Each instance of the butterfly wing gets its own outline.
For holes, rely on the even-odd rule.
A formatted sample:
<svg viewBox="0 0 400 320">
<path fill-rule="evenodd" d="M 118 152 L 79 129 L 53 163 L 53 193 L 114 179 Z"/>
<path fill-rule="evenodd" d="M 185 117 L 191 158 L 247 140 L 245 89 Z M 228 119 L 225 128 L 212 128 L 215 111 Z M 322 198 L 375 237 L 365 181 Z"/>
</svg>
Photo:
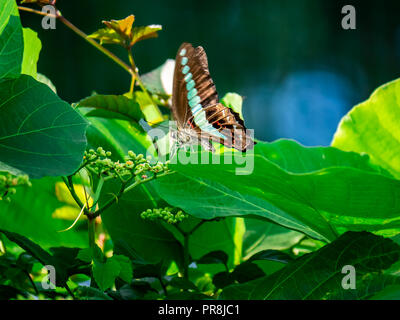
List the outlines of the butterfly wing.
<svg viewBox="0 0 400 320">
<path fill-rule="evenodd" d="M 178 50 L 175 67 L 173 86 L 172 111 L 179 128 L 184 128 L 190 126 L 203 139 L 210 139 L 239 150 L 244 151 L 249 148 L 254 144 L 251 138 L 246 135 L 246 130 L 243 121 L 237 113 L 230 109 L 219 103 L 218 95 L 213 81 L 210 75 L 206 53 L 202 47 L 194 48 L 190 43 L 183 43 Z"/>
</svg>

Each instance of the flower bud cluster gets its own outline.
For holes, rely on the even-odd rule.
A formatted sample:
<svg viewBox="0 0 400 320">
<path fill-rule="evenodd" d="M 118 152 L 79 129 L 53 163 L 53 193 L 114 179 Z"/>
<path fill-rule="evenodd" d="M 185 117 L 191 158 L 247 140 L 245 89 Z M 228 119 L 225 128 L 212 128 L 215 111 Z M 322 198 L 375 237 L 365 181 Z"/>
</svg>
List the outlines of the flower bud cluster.
<svg viewBox="0 0 400 320">
<path fill-rule="evenodd" d="M 16 187 L 23 186 L 31 186 L 31 181 L 30 183 L 29 178 L 27 175 L 15 176 L 9 173 L 5 173 L 5 174 L 0 175 L 0 200 L 4 200 L 8 202 L 11 200 L 9 195 L 12 195 L 16 193 Z"/>
<path fill-rule="evenodd" d="M 125 158 L 125 162 L 115 161 L 109 158 L 112 156 L 111 151 L 106 151 L 100 146 L 97 150 L 91 149 L 84 154 L 84 165 L 87 166 L 98 175 L 104 175 L 118 177 L 120 178 L 125 177 L 131 178 L 133 176 L 143 179 L 148 178 L 148 173 L 156 174 L 168 171 L 168 164 L 164 164 L 159 162 L 153 165 L 150 163 L 151 157 L 146 158 L 141 154 L 136 155 L 133 151 L 128 151 L 128 154 Z"/>
<path fill-rule="evenodd" d="M 152 220 L 160 219 L 166 221 L 167 223 L 174 224 L 181 222 L 186 218 L 188 217 L 188 214 L 183 212 L 182 210 L 178 210 L 177 208 L 166 207 L 164 208 L 148 209 L 145 211 L 141 213 L 141 218 L 146 219 Z"/>
</svg>

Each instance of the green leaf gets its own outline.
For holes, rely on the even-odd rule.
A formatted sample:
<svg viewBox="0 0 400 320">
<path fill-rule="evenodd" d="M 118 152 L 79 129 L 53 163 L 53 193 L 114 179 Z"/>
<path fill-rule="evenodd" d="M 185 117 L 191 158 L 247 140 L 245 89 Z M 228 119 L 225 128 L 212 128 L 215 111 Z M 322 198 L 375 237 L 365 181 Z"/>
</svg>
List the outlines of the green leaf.
<svg viewBox="0 0 400 320">
<path fill-rule="evenodd" d="M 226 265 L 227 265 L 228 259 L 229 258 L 227 254 L 223 251 L 218 250 L 220 251 L 215 251 L 208 253 L 197 260 L 197 263 L 200 264 L 215 264 L 220 263 Z"/>
<path fill-rule="evenodd" d="M 257 264 L 250 262 L 247 261 L 239 265 L 233 270 L 232 275 L 233 278 L 240 283 L 243 283 L 248 282 L 261 277 L 265 276 L 265 273 Z"/>
<path fill-rule="evenodd" d="M 65 205 L 58 197 L 58 192 L 56 187 L 56 183 L 63 183 L 55 178 L 43 178 L 38 180 L 32 180 L 32 187 L 19 190 L 13 197 L 11 202 L 0 201 L 0 228 L 4 230 L 15 232 L 23 235 L 45 248 L 64 246 L 73 247 L 83 247 L 87 246 L 87 238 L 86 221 L 80 223 L 72 230 L 65 232 L 58 232 L 67 228 L 71 225 L 71 221 L 54 218 L 53 216 L 57 209 Z"/>
<path fill-rule="evenodd" d="M 79 286 L 75 289 L 74 293 L 76 296 L 83 300 L 113 300 L 112 298 L 98 289 L 90 287 L 87 287 Z"/>
<path fill-rule="evenodd" d="M 18 267 L 25 271 L 29 273 L 31 273 L 33 265 L 38 260 L 31 255 L 25 252 L 24 252 L 19 255 L 17 260 L 16 263 Z"/>
<path fill-rule="evenodd" d="M 103 263 L 95 261 L 93 265 L 93 275 L 96 282 L 100 289 L 104 291 L 110 288 L 114 285 L 116 279 L 121 271 L 121 265 L 117 260 L 113 259 L 108 259 Z"/>
<path fill-rule="evenodd" d="M 73 263 L 75 255 L 79 249 L 73 248 L 53 248 L 54 255 L 52 255 L 37 244 L 26 237 L 17 233 L 4 230 L 0 230 L 10 241 L 12 241 L 38 260 L 42 265 L 49 265 L 54 266 L 56 273 L 56 286 L 64 286 L 66 283 L 70 274 L 70 271 L 75 267 L 83 263 Z"/>
<path fill-rule="evenodd" d="M 225 216 L 258 216 L 271 220 L 288 228 L 300 231 L 314 238 L 332 241 L 339 234 L 349 230 L 358 230 L 398 232 L 400 205 L 397 200 L 400 192 L 400 183 L 379 167 L 370 164 L 368 156 L 339 150 L 331 147 L 306 148 L 291 140 L 280 140 L 273 143 L 258 143 L 255 147 L 255 154 L 247 153 L 244 159 L 250 174 L 243 176 L 244 171 L 238 171 L 238 164 L 223 164 L 225 155 L 223 153 L 218 160 L 222 164 L 199 164 L 191 164 L 177 163 L 169 166 L 179 174 L 161 178 L 155 182 L 159 194 L 171 205 L 180 207 L 188 213 L 199 218 L 208 219 Z M 191 154 L 197 157 L 207 158 L 211 153 L 204 152 Z"/>
<path fill-rule="evenodd" d="M 375 295 L 369 298 L 371 300 L 400 300 L 400 285 L 398 284 L 396 285 L 391 285 L 385 288 L 381 291 L 379 292 Z"/>
<path fill-rule="evenodd" d="M 100 29 L 90 35 L 88 37 L 100 40 L 101 44 L 105 43 L 110 44 L 118 44 L 124 47 L 130 48 L 136 43 L 146 39 L 158 37 L 157 32 L 163 28 L 159 25 L 152 25 L 146 26 L 132 27 L 135 20 L 134 14 L 127 17 L 127 18 L 119 20 L 103 21 L 107 28 Z"/>
<path fill-rule="evenodd" d="M 37 79 L 37 64 L 42 46 L 41 42 L 37 35 L 37 33 L 29 28 L 23 28 L 24 50 L 23 54 L 22 67 L 21 73 L 32 76 L 33 78 Z"/>
<path fill-rule="evenodd" d="M 346 290 L 342 288 L 341 283 L 344 276 L 341 269 L 345 266 L 350 265 L 356 269 L 356 289 L 361 287 L 363 280 L 363 275 L 370 276 L 375 273 L 379 273 L 388 268 L 400 258 L 400 246 L 388 239 L 365 232 L 347 232 L 335 241 L 313 253 L 307 254 L 289 264 L 284 268 L 271 275 L 249 282 L 243 285 L 233 285 L 225 288 L 220 298 L 227 299 L 260 299 L 264 300 L 285 299 L 293 300 L 302 299 L 325 299 L 331 296 L 346 295 Z"/>
<path fill-rule="evenodd" d="M 400 130 L 398 124 L 400 120 L 400 78 L 380 87 L 374 92 L 368 100 L 354 107 L 341 121 L 333 139 L 332 145 L 343 150 L 369 153 L 373 162 L 381 166 L 387 170 L 398 179 L 400 178 L 400 162 L 397 157 L 400 151 Z"/>
<path fill-rule="evenodd" d="M 0 162 L 23 171 L 33 178 L 39 178 L 45 176 L 53 176 L 68 175 L 74 172 L 81 162 L 86 145 L 85 131 L 88 124 L 79 114 L 57 96 L 45 85 L 26 75 L 21 75 L 19 79 L 7 80 L 0 83 Z"/>
<path fill-rule="evenodd" d="M 214 285 L 217 289 L 224 288 L 234 283 L 235 283 L 235 279 L 232 273 L 225 271 L 217 273 L 213 277 L 213 281 L 212 281 Z"/>
<path fill-rule="evenodd" d="M 12 0 L 2 0 L 0 4 L 0 79 L 5 78 L 13 78 L 18 77 L 21 71 L 21 66 L 23 55 L 23 33 L 18 11 L 16 1 Z"/>
<path fill-rule="evenodd" d="M 152 38 L 154 38 L 158 37 L 158 36 L 157 32 L 163 29 L 161 25 L 149 25 L 147 26 L 143 26 L 135 27 L 132 29 L 132 33 L 131 46 L 140 41 Z"/>
<path fill-rule="evenodd" d="M 143 75 L 141 75 L 141 79 L 146 88 L 150 91 L 155 94 L 168 96 L 172 95 L 173 83 L 173 76 L 175 64 L 175 61 L 171 59 L 167 59 L 162 65 L 155 69 Z"/>
<path fill-rule="evenodd" d="M 90 263 L 94 260 L 102 261 L 104 256 L 103 253 L 100 248 L 96 245 L 94 247 L 94 257 L 92 253 L 93 252 L 92 248 L 88 248 L 80 249 L 76 257 L 78 259 L 85 262 Z"/>
<path fill-rule="evenodd" d="M 258 252 L 265 250 L 284 250 L 290 248 L 301 240 L 304 236 L 303 234 L 291 230 L 270 222 L 252 218 L 245 218 L 245 233 L 243 237 L 243 255 L 244 259 L 247 259 Z"/>
<path fill-rule="evenodd" d="M 85 114 L 86 117 L 90 117 L 111 118 L 132 121 L 137 122 L 144 117 L 139 104 L 135 100 L 119 95 L 102 95 L 96 94 L 82 100 L 78 103 L 77 107 L 86 107 L 95 109 L 90 111 Z"/>
<path fill-rule="evenodd" d="M 234 111 L 239 114 L 240 118 L 243 119 L 242 109 L 243 99 L 239 94 L 235 93 L 228 93 L 221 99 L 221 103 L 227 107 L 231 108 Z"/>
<path fill-rule="evenodd" d="M 189 244 L 189 251 L 192 259 L 196 260 L 209 253 L 212 251 L 223 251 L 228 256 L 227 263 L 228 267 L 233 267 L 235 263 L 240 263 L 241 255 L 242 240 L 244 231 L 244 224 L 241 218 L 227 218 L 217 221 L 208 221 L 204 223 L 191 234 Z M 201 220 L 191 217 L 181 222 L 179 226 L 184 231 L 189 232 L 199 224 Z M 181 243 L 183 246 L 184 240 L 181 233 L 177 232 L 175 227 L 165 224 L 168 228 Z M 206 271 L 211 272 L 209 265 Z M 217 271 L 222 268 L 216 266 Z"/>
<path fill-rule="evenodd" d="M 247 260 L 246 261 L 248 262 L 262 260 L 275 261 L 285 263 L 285 264 L 293 260 L 293 259 L 289 254 L 276 250 L 265 250 L 258 252 L 252 256 Z"/>
<path fill-rule="evenodd" d="M 180 277 L 173 277 L 168 283 L 168 285 L 170 285 L 176 288 L 184 290 L 193 290 L 197 291 L 197 287 L 190 281 L 184 278 Z"/>
<path fill-rule="evenodd" d="M 131 281 L 133 276 L 132 265 L 132 264 L 129 258 L 123 255 L 113 255 L 110 259 L 117 261 L 120 265 L 120 271 L 119 275 L 118 275 L 121 279 L 129 284 Z"/>
<path fill-rule="evenodd" d="M 147 94 L 142 91 L 135 91 L 133 97 L 134 100 L 138 102 L 147 122 L 151 125 L 154 125 L 160 123 L 164 121 L 164 118 L 162 114 L 158 108 L 150 98 Z"/>
<path fill-rule="evenodd" d="M 41 263 L 44 265 L 51 264 L 53 263 L 53 259 L 52 256 L 38 245 L 32 241 L 25 237 L 16 233 L 7 231 L 5 230 L 0 230 L 0 232 L 4 234 L 8 239 L 14 242 L 33 256 Z"/>
</svg>

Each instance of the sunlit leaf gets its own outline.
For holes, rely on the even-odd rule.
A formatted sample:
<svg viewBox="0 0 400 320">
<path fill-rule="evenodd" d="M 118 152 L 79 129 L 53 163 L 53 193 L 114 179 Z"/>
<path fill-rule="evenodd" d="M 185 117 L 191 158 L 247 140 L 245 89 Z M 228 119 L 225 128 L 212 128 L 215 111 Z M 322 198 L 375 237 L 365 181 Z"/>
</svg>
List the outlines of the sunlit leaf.
<svg viewBox="0 0 400 320">
<path fill-rule="evenodd" d="M 37 35 L 37 33 L 29 28 L 23 28 L 24 48 L 22 67 L 21 73 L 24 74 L 29 75 L 36 79 L 37 77 L 37 64 L 42 45 L 40 40 Z"/>
<path fill-rule="evenodd" d="M 103 21 L 103 25 L 104 24 L 110 29 L 115 31 L 121 38 L 121 39 L 128 40 L 132 39 L 132 28 L 135 17 L 134 15 L 131 15 L 126 18 L 121 20 L 119 20 Z"/>
<path fill-rule="evenodd" d="M 242 109 L 243 99 L 239 94 L 235 93 L 228 93 L 221 99 L 221 103 L 230 108 L 234 111 L 239 114 L 240 118 L 243 119 Z"/>
<path fill-rule="evenodd" d="M 400 160 L 398 156 L 400 149 L 400 131 L 399 127 L 400 117 L 400 78 L 382 86 L 375 91 L 368 100 L 354 107 L 341 121 L 333 139 L 332 145 L 346 151 L 353 151 L 361 153 L 368 153 L 373 161 L 387 170 L 397 178 L 400 179 Z"/>
<path fill-rule="evenodd" d="M 157 32 L 163 29 L 161 25 L 148 25 L 150 26 L 146 26 L 134 27 L 132 31 L 131 46 L 140 41 L 145 40 L 150 38 L 154 38 L 158 37 L 158 36 Z"/>
<path fill-rule="evenodd" d="M 192 153 L 192 157 L 197 157 L 197 164 L 189 163 L 179 163 L 169 165 L 178 173 L 172 177 L 164 177 L 154 182 L 160 194 L 170 205 L 178 206 L 190 214 L 203 219 L 228 216 L 257 216 L 269 219 L 288 228 L 300 231 L 314 238 L 325 240 L 333 240 L 339 234 L 349 230 L 357 231 L 362 230 L 378 231 L 385 230 L 397 233 L 400 226 L 399 219 L 400 205 L 397 199 L 400 192 L 400 182 L 394 179 L 384 170 L 370 163 L 368 156 L 341 151 L 335 148 L 307 148 L 289 140 L 280 140 L 273 143 L 258 143 L 253 154 L 242 155 L 250 174 L 242 175 L 237 164 L 224 164 L 224 154 L 212 164 L 202 164 L 200 157 L 207 158 L 211 153 Z"/>
</svg>

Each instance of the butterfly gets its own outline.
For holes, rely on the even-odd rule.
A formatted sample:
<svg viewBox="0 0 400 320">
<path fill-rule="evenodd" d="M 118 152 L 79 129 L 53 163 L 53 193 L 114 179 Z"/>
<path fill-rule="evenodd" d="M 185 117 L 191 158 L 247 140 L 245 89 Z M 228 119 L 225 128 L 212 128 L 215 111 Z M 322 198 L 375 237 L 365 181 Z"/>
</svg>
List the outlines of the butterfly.
<svg viewBox="0 0 400 320">
<path fill-rule="evenodd" d="M 175 61 L 175 65 L 173 82 L 172 109 L 173 118 L 177 123 L 177 131 L 172 135 L 179 146 L 186 145 L 191 145 L 199 142 L 207 150 L 215 151 L 210 141 L 218 142 L 228 147 L 231 147 L 243 152 L 250 149 L 254 146 L 254 142 L 247 132 L 243 121 L 237 113 L 219 102 L 217 91 L 209 72 L 207 56 L 204 49 L 200 46 L 195 48 L 190 43 L 183 43 L 178 50 Z"/>
</svg>

